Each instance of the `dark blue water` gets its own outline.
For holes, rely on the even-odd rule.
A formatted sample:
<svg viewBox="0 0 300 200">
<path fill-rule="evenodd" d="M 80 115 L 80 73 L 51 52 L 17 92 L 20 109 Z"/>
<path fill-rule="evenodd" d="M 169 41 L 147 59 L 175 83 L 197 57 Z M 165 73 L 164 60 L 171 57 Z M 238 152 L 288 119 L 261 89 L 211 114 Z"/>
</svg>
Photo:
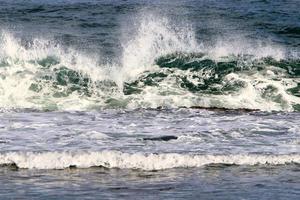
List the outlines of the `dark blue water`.
<svg viewBox="0 0 300 200">
<path fill-rule="evenodd" d="M 114 0 L 14 0 L 0 0 L 0 199 L 200 199 L 300 199 L 300 140 L 300 23 L 299 0 L 204 1 Z"/>
<path fill-rule="evenodd" d="M 299 13 L 298 11 L 299 1 L 295 0 L 283 1 L 212 1 L 131 1 L 94 1 L 90 0 L 84 1 L 65 1 L 53 0 L 37 1 L 33 0 L 29 1 L 21 1 L 1 1 L 1 26 L 7 29 L 12 30 L 22 37 L 34 38 L 40 36 L 52 38 L 67 45 L 78 45 L 80 49 L 84 49 L 91 50 L 100 49 L 109 55 L 119 51 L 124 29 L 129 32 L 134 28 L 134 23 L 138 23 L 138 18 L 149 13 L 154 13 L 158 15 L 166 16 L 171 19 L 179 26 L 188 23 L 195 29 L 197 39 L 207 43 L 214 41 L 220 37 L 227 39 L 234 39 L 242 36 L 248 39 L 260 39 L 266 42 L 271 41 L 291 47 L 299 48 Z"/>
</svg>

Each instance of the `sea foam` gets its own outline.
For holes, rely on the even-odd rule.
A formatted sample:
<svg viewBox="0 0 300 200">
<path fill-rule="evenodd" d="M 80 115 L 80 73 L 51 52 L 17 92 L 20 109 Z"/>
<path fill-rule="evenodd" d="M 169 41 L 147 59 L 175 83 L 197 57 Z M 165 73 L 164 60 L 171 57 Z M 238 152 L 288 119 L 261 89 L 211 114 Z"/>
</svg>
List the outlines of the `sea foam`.
<svg viewBox="0 0 300 200">
<path fill-rule="evenodd" d="M 300 155 L 296 154 L 286 155 L 257 155 L 253 154 L 245 155 L 195 155 L 171 153 L 148 154 L 138 153 L 124 153 L 117 151 L 104 151 L 100 152 L 46 152 L 42 153 L 26 152 L 18 152 L 0 153 L 0 164 L 5 165 L 15 164 L 18 168 L 37 169 L 62 169 L 70 167 L 85 168 L 96 166 L 100 166 L 108 168 L 134 169 L 149 170 L 160 170 L 172 168 L 186 168 L 199 167 L 207 165 L 216 164 L 243 165 L 279 165 L 295 163 L 300 163 Z"/>
<path fill-rule="evenodd" d="M 167 18 L 149 14 L 138 19 L 136 33 L 122 43 L 122 54 L 116 63 L 103 64 L 104 59 L 81 52 L 68 47 L 62 47 L 59 43 L 37 38 L 24 45 L 11 33 L 3 31 L 1 35 L 0 43 L 2 47 L 0 51 L 0 108 L 26 108 L 48 110 L 83 110 L 120 107 L 132 109 L 137 108 L 144 108 L 169 107 L 173 108 L 197 106 L 208 107 L 243 108 L 257 109 L 269 111 L 274 110 L 294 111 L 296 106 L 300 104 L 300 98 L 296 95 L 291 94 L 288 90 L 296 91 L 300 80 L 295 75 L 291 77 L 287 69 L 282 70 L 269 64 L 259 66 L 265 70 L 251 69 L 254 63 L 268 57 L 278 61 L 290 59 L 284 48 L 278 45 L 250 42 L 243 39 L 237 39 L 233 42 L 222 40 L 211 46 L 205 46 L 196 39 L 195 31 L 190 25 L 179 27 L 173 24 Z M 224 60 L 235 62 L 240 71 L 229 73 L 220 79 L 218 84 L 205 81 L 207 80 L 218 79 L 221 75 L 213 68 L 205 66 L 200 70 L 187 69 L 183 70 L 175 63 L 172 69 L 161 68 L 157 63 L 157 59 L 172 54 L 185 55 L 192 57 L 197 54 L 206 56 L 188 60 L 184 64 L 208 60 L 213 63 L 218 63 Z M 222 91 L 216 94 L 213 90 L 233 85 L 232 91 Z M 204 91 L 200 88 L 212 88 L 212 92 Z M 234 86 L 240 83 L 241 88 Z"/>
</svg>

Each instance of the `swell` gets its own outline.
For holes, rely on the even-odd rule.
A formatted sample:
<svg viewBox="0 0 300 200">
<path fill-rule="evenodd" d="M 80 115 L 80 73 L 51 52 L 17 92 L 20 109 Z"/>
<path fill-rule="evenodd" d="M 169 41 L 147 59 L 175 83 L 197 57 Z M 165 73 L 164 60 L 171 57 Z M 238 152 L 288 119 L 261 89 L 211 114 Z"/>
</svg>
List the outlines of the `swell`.
<svg viewBox="0 0 300 200">
<path fill-rule="evenodd" d="M 47 110 L 81 110 L 105 108 L 145 108 L 168 107 L 174 108 L 181 107 L 214 107 L 234 109 L 244 108 L 248 109 L 296 111 L 300 111 L 300 61 L 297 52 L 288 53 L 281 47 L 240 40 L 233 42 L 221 41 L 213 46 L 204 46 L 196 40 L 195 34 L 191 27 L 177 27 L 173 25 L 165 18 L 161 18 L 152 15 L 139 19 L 136 32 L 131 38 L 123 42 L 123 53 L 118 62 L 114 63 L 101 64 L 103 59 L 98 59 L 99 55 L 92 56 L 70 48 L 61 46 L 57 43 L 40 39 L 36 39 L 23 46 L 11 33 L 3 32 L 0 41 L 2 48 L 0 52 L 0 108 L 12 109 L 25 108 Z"/>
<path fill-rule="evenodd" d="M 104 151 L 100 152 L 83 152 L 79 153 L 63 152 L 48 152 L 42 153 L 26 152 L 28 153 L 16 152 L 4 153 L 0 154 L 0 165 L 15 165 L 19 168 L 34 169 L 63 169 L 71 167 L 86 168 L 97 166 L 108 168 L 133 169 L 150 170 L 160 170 L 174 168 L 186 168 L 201 167 L 207 165 L 217 164 L 234 165 L 274 165 L 295 164 L 300 164 L 300 155 L 296 154 L 286 155 L 258 155 L 254 154 L 242 155 L 201 155 L 179 154 L 174 153 L 148 154 L 136 153 L 134 154 L 124 153 L 117 151 Z"/>
</svg>

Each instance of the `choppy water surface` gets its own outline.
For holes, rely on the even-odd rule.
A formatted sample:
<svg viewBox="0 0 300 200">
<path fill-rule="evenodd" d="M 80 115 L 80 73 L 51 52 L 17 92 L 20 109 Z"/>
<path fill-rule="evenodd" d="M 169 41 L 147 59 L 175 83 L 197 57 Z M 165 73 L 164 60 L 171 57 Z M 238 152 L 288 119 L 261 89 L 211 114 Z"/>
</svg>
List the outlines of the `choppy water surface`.
<svg viewBox="0 0 300 200">
<path fill-rule="evenodd" d="M 183 1 L 118 1 L 74 0 L 14 1 L 0 0 L 0 168 L 1 198 L 23 199 L 97 199 L 101 198 L 148 199 L 166 198 L 241 199 L 298 199 L 300 195 L 299 169 L 300 159 L 300 58 L 299 54 L 300 36 L 300 26 L 299 1 Z"/>
</svg>

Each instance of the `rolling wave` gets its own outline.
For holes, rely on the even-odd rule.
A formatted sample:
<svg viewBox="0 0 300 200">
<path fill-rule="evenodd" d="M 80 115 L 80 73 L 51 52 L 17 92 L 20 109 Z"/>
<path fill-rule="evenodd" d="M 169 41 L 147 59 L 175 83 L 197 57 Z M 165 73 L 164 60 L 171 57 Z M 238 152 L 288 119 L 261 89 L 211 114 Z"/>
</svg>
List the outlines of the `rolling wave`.
<svg viewBox="0 0 300 200">
<path fill-rule="evenodd" d="M 191 27 L 180 28 L 172 26 L 166 18 L 160 19 L 150 16 L 142 19 L 133 38 L 123 44 L 123 54 L 119 60 L 121 64 L 101 64 L 101 60 L 93 56 L 84 54 L 70 48 L 62 47 L 56 43 L 40 39 L 36 39 L 23 46 L 12 34 L 3 31 L 0 42 L 2 46 L 0 53 L 0 108 L 30 108 L 46 110 L 80 110 L 106 108 L 124 108 L 189 107 L 197 106 L 202 107 L 242 108 L 269 110 L 300 111 L 300 61 L 298 56 L 290 56 L 281 48 L 272 45 L 250 44 L 244 41 L 228 42 L 222 41 L 212 47 L 205 47 L 197 41 Z"/>
<path fill-rule="evenodd" d="M 15 165 L 19 168 L 34 169 L 63 169 L 71 167 L 84 168 L 94 167 L 97 166 L 109 168 L 134 169 L 149 170 L 160 170 L 174 168 L 189 168 L 215 164 L 236 165 L 273 165 L 294 164 L 292 163 L 300 164 L 300 157 L 298 154 L 284 155 L 256 155 L 252 154 L 246 155 L 195 155 L 171 153 L 167 154 L 162 153 L 160 154 L 148 154 L 136 153 L 134 154 L 124 153 L 117 151 L 105 151 L 101 152 L 84 152 L 80 153 L 60 152 L 48 152 L 42 153 L 26 152 L 13 152 L 0 154 L 0 165 Z"/>
</svg>

